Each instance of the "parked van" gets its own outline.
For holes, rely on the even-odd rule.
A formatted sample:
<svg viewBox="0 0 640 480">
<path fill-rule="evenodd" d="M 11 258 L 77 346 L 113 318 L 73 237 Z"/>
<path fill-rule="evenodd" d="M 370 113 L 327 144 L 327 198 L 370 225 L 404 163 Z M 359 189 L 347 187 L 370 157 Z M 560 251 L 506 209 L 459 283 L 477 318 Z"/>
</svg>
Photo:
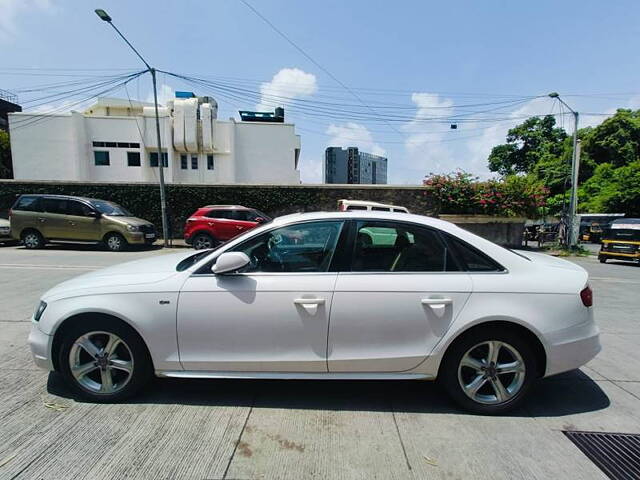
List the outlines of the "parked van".
<svg viewBox="0 0 640 480">
<path fill-rule="evenodd" d="M 338 211 L 353 211 L 357 210 L 380 211 L 410 213 L 406 207 L 384 204 L 370 201 L 350 200 L 342 199 L 338 201 Z"/>
<path fill-rule="evenodd" d="M 19 196 L 10 211 L 11 236 L 22 242 L 27 249 L 42 248 L 47 242 L 66 241 L 88 243 L 104 243 L 109 250 L 114 251 L 124 250 L 128 245 L 150 245 L 157 239 L 154 225 L 145 220 L 135 217 L 124 208 L 113 202 L 89 198 L 57 195 L 27 194 Z"/>
</svg>

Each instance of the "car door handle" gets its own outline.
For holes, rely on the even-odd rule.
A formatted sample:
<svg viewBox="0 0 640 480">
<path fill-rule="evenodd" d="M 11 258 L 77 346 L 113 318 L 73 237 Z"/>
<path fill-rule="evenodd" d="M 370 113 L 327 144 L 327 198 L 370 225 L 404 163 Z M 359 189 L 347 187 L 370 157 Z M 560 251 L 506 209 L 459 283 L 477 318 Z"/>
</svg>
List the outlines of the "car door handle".
<svg viewBox="0 0 640 480">
<path fill-rule="evenodd" d="M 297 298 L 299 299 L 294 299 L 294 304 L 299 305 L 321 305 L 325 303 L 325 299 L 323 298 Z"/>
<path fill-rule="evenodd" d="M 306 312 L 310 315 L 315 315 L 317 312 L 319 306 L 325 303 L 325 298 L 300 298 L 294 299 L 293 303 L 296 305 L 299 305 L 304 308 Z"/>
<path fill-rule="evenodd" d="M 68 223 L 72 226 L 74 226 L 77 224 L 73 221 L 69 221 Z"/>
<path fill-rule="evenodd" d="M 440 306 L 443 307 L 449 305 L 453 303 L 453 300 L 449 298 L 426 298 L 421 300 L 421 304 L 436 307 Z"/>
<path fill-rule="evenodd" d="M 46 219 L 41 217 L 38 218 L 39 222 L 40 222 L 42 223 L 46 221 Z"/>
</svg>

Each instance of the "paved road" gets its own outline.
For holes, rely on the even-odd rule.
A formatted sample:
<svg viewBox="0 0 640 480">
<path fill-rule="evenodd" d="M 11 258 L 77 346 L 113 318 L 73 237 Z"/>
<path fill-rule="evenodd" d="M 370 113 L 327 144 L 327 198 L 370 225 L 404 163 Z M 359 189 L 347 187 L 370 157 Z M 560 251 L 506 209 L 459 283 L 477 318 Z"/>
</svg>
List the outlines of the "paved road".
<svg viewBox="0 0 640 480">
<path fill-rule="evenodd" d="M 468 415 L 455 410 L 435 385 L 425 382 L 350 382 L 157 380 L 146 393 L 121 405 L 102 405 L 77 402 L 67 394 L 58 377 L 34 368 L 26 344 L 30 315 L 40 295 L 58 282 L 96 268 L 143 256 L 164 254 L 163 250 L 117 254 L 86 248 L 55 247 L 31 253 L 19 247 L 0 247 L 0 479 L 163 479 L 273 479 L 296 478 L 339 479 L 488 478 L 604 478 L 603 474 L 560 433 L 567 429 L 640 433 L 640 327 L 638 323 L 640 268 L 619 263 L 599 264 L 593 257 L 574 260 L 589 270 L 595 293 L 595 308 L 602 331 L 603 353 L 583 369 L 539 382 L 524 408 L 510 416 L 495 418 Z"/>
</svg>

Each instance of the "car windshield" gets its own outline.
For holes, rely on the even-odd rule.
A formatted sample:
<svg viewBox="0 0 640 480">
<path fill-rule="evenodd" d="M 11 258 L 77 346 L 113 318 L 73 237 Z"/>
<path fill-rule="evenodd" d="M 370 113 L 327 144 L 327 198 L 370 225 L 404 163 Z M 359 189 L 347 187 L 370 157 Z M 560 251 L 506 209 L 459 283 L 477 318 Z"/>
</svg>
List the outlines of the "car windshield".
<svg viewBox="0 0 640 480">
<path fill-rule="evenodd" d="M 99 200 L 94 200 L 90 202 L 96 210 L 105 215 L 112 216 L 133 216 L 130 212 L 123 207 L 115 203 Z"/>
</svg>

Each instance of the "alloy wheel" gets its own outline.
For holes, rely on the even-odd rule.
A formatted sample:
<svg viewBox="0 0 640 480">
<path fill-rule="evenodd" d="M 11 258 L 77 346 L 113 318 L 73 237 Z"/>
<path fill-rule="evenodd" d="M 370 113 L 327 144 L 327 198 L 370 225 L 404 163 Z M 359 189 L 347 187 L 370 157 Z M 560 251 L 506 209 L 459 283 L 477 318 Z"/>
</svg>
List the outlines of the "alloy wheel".
<svg viewBox="0 0 640 480">
<path fill-rule="evenodd" d="M 24 244 L 27 248 L 36 248 L 40 245 L 40 240 L 39 236 L 35 233 L 29 233 L 25 235 L 23 240 Z"/>
<path fill-rule="evenodd" d="M 205 235 L 198 235 L 194 240 L 193 245 L 194 249 L 199 250 L 205 249 L 209 249 L 213 247 L 213 242 L 211 238 Z"/>
<path fill-rule="evenodd" d="M 119 251 L 122 247 L 122 240 L 119 236 L 115 235 L 111 235 L 107 240 L 107 245 L 110 250 Z"/>
<path fill-rule="evenodd" d="M 458 367 L 458 382 L 464 393 L 471 399 L 476 402 L 487 405 L 496 405 L 504 403 L 510 400 L 518 394 L 524 385 L 526 373 L 525 363 L 520 353 L 510 344 L 496 340 L 489 340 L 477 344 L 468 350 L 463 356 Z"/>
<path fill-rule="evenodd" d="M 69 363 L 71 374 L 80 386 L 91 393 L 102 394 L 113 394 L 123 389 L 132 378 L 134 362 L 131 350 L 121 337 L 109 332 L 97 331 L 85 333 L 75 341 L 71 348 L 69 355 Z"/>
</svg>

